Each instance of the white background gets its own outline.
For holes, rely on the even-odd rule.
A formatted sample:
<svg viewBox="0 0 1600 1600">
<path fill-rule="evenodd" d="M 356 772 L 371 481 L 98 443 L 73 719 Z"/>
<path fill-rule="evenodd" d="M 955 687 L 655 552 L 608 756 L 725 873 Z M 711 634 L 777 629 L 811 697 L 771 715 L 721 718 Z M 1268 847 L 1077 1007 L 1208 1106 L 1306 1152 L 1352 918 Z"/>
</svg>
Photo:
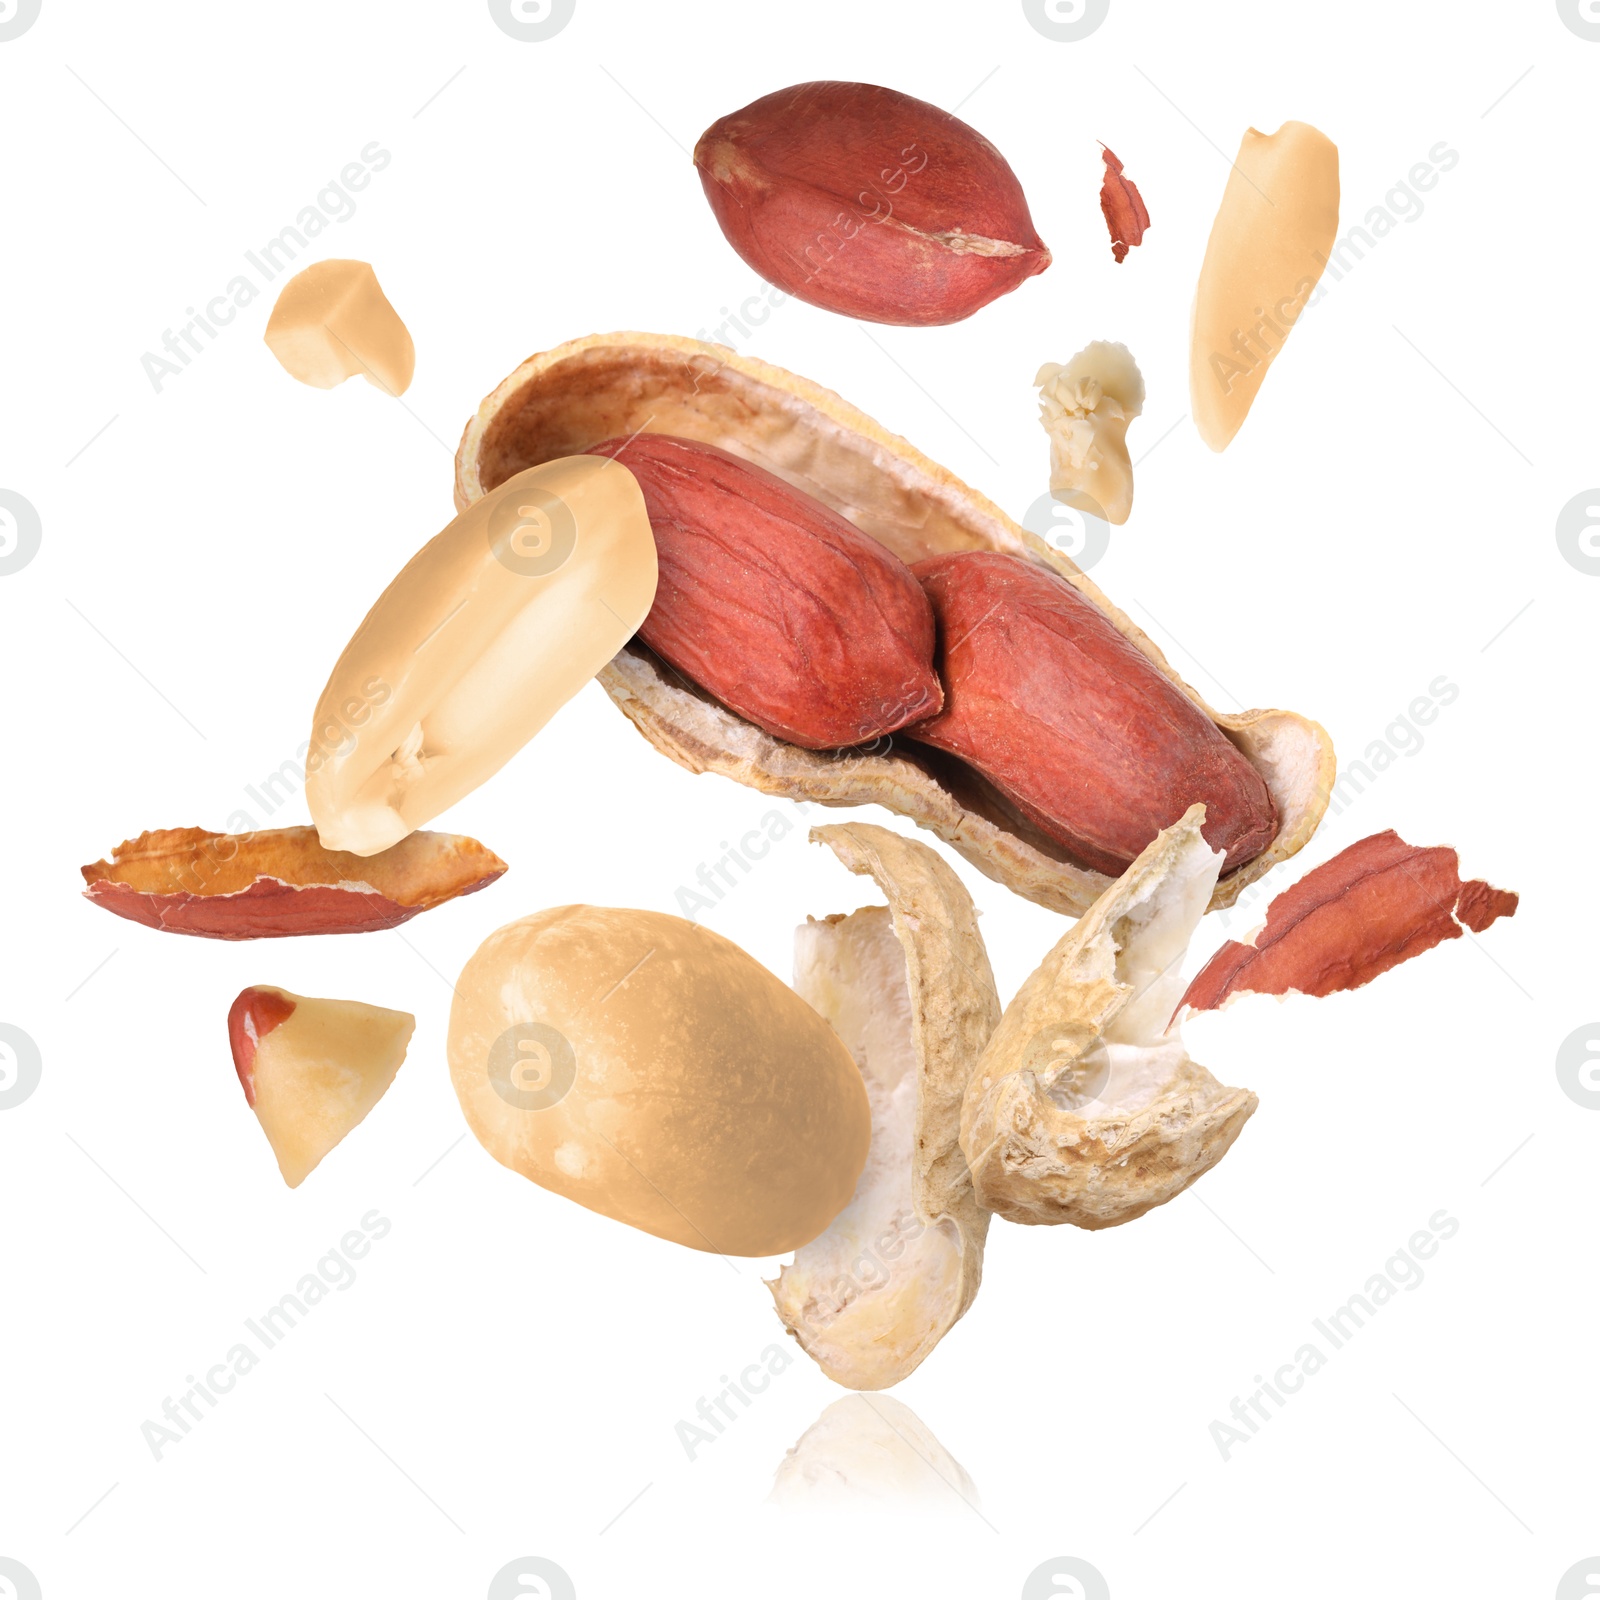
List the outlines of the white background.
<svg viewBox="0 0 1600 1600">
<path fill-rule="evenodd" d="M 1066 1554 L 1094 1564 L 1115 1596 L 1553 1595 L 1564 1571 L 1599 1552 L 1593 1179 L 1600 1116 L 1561 1092 L 1558 1045 L 1595 1016 L 1593 627 L 1600 582 L 1560 556 L 1558 512 L 1596 482 L 1595 95 L 1600 56 L 1545 0 L 1451 5 L 1112 2 L 1110 20 L 1079 44 L 1044 39 L 1018 5 L 585 1 L 551 41 L 514 42 L 481 5 L 45 4 L 37 24 L 0 48 L 4 219 L 0 483 L 39 509 L 42 551 L 0 585 L 7 760 L 0 1017 L 38 1042 L 43 1083 L 0 1123 L 0 1554 L 27 1566 L 46 1596 L 479 1596 L 513 1557 L 557 1561 L 581 1595 L 1017 1595 L 1038 1564 Z M 155 935 L 78 899 L 77 867 L 146 827 L 270 821 L 244 792 L 294 756 L 336 653 L 394 571 L 451 517 L 451 450 L 476 403 L 527 353 L 594 330 L 708 331 L 759 284 L 718 234 L 687 153 L 713 118 L 781 85 L 825 76 L 882 82 L 954 109 L 997 143 L 1018 171 L 1055 265 L 964 324 L 927 331 L 864 326 L 791 301 L 739 346 L 831 386 L 1020 516 L 1047 485 L 1031 376 L 1096 337 L 1128 341 L 1148 380 L 1135 513 L 1093 575 L 1218 706 L 1287 705 L 1323 721 L 1348 763 L 1443 674 L 1460 695 L 1270 886 L 1376 830 L 1460 847 L 1465 871 L 1523 892 L 1520 915 L 1329 1001 L 1249 1002 L 1189 1025 L 1193 1053 L 1262 1104 L 1224 1164 L 1166 1209 L 1106 1234 L 995 1225 L 976 1306 L 898 1395 L 973 1478 L 981 1512 L 930 1477 L 920 1511 L 864 1501 L 855 1517 L 788 1511 L 765 1502 L 783 1453 L 840 1393 L 783 1337 L 754 1264 L 672 1248 L 531 1187 L 466 1138 L 443 1058 L 451 978 L 492 927 L 567 900 L 674 910 L 677 888 L 780 802 L 668 764 L 591 685 L 506 771 L 437 824 L 480 837 L 512 864 L 498 885 L 387 934 L 237 945 Z M 1347 229 L 1444 140 L 1460 161 L 1302 323 L 1234 447 L 1213 457 L 1187 420 L 1187 316 L 1204 242 L 1242 132 L 1304 118 L 1339 143 Z M 270 290 L 157 394 L 139 363 L 373 140 L 393 158 L 312 253 L 369 259 L 418 342 L 416 382 L 399 404 L 359 381 L 327 394 L 292 383 L 261 343 Z M 250 981 L 414 1010 L 417 1036 L 392 1092 L 300 1190 L 285 1190 L 231 1069 L 224 1013 Z M 359 1270 L 159 1463 L 139 1430 L 373 1207 L 393 1223 Z M 1442 1207 L 1461 1224 L 1426 1270 L 1227 1462 L 1207 1431 Z M 786 975 L 794 923 L 874 898 L 797 828 L 705 921 Z M 1065 925 L 964 866 L 1007 997 Z M 674 1424 L 774 1343 L 796 1357 L 751 1410 L 690 1462 Z M 1102 138 L 1122 157 L 1154 217 L 1147 243 L 1116 267 L 1097 206 Z M 1261 905 L 1203 927 L 1192 961 L 1260 919 Z M 298 795 L 269 824 L 305 820 Z"/>
</svg>

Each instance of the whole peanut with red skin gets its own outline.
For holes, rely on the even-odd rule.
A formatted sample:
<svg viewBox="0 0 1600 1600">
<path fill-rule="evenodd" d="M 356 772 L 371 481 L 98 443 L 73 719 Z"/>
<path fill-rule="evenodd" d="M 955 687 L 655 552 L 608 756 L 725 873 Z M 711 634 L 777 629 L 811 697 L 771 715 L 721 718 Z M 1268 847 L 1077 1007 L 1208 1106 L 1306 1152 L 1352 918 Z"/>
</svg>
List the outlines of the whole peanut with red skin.
<svg viewBox="0 0 1600 1600">
<path fill-rule="evenodd" d="M 1261 854 L 1277 834 L 1278 812 L 1260 774 L 1197 706 L 1066 580 L 1034 562 L 1006 553 L 975 551 L 929 558 L 913 566 L 939 616 L 944 712 L 907 730 L 911 737 L 958 756 L 990 780 L 1034 825 L 1085 865 L 1118 876 L 1161 829 L 1174 823 L 1196 801 L 1207 805 L 1204 838 L 1225 853 L 1225 873 Z"/>
<path fill-rule="evenodd" d="M 724 236 L 748 265 L 786 293 L 827 310 L 872 321 L 903 325 L 945 324 L 963 319 L 1050 265 L 1051 255 L 1035 231 L 1021 185 L 998 149 L 973 128 L 935 105 L 871 84 L 826 81 L 802 84 L 770 94 L 712 124 L 697 143 L 694 162 Z"/>
<path fill-rule="evenodd" d="M 659 576 L 656 599 L 639 635 L 651 649 L 722 703 L 774 736 L 808 749 L 837 749 L 870 742 L 938 711 L 943 695 L 933 665 L 934 624 L 931 606 L 910 569 L 894 554 L 817 500 L 766 471 L 713 446 L 666 435 L 645 433 L 596 445 L 589 453 L 613 457 L 632 472 L 641 486 L 657 547 Z"/>
</svg>

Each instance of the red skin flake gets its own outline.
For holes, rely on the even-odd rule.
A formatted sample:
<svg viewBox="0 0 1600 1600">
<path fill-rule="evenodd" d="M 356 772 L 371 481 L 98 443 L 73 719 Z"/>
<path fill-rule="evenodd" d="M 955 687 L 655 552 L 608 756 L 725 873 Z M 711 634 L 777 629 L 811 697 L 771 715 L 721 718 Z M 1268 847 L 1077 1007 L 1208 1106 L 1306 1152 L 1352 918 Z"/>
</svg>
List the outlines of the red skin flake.
<svg viewBox="0 0 1600 1600">
<path fill-rule="evenodd" d="M 1281 995 L 1292 990 L 1318 997 L 1364 985 L 1378 975 L 1444 941 L 1461 937 L 1463 928 L 1478 932 L 1517 910 L 1518 896 L 1478 880 L 1461 882 L 1456 851 L 1449 847 L 1412 847 L 1391 830 L 1358 842 L 1303 878 L 1271 902 L 1265 924 L 1252 945 L 1231 941 L 1219 949 L 1190 985 L 1178 1009 L 1213 1010 L 1241 991 Z"/>
<path fill-rule="evenodd" d="M 1109 148 L 1102 145 L 1103 159 L 1106 169 L 1100 194 L 1100 205 L 1110 233 L 1114 258 L 1120 265 L 1125 259 L 1130 247 L 1141 244 L 1145 233 L 1151 224 L 1148 212 L 1137 187 L 1123 175 L 1123 164 Z"/>
</svg>

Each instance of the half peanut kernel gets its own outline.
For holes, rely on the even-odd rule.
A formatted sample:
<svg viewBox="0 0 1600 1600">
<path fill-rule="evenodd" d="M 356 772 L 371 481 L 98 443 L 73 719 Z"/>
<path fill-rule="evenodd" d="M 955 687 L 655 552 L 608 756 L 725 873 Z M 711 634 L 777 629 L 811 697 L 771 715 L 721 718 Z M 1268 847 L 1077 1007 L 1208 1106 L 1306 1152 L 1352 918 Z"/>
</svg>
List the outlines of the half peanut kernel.
<svg viewBox="0 0 1600 1600">
<path fill-rule="evenodd" d="M 1246 132 L 1207 245 L 1194 303 L 1190 371 L 1192 413 L 1202 438 L 1213 451 L 1223 451 L 1242 427 L 1269 369 L 1313 295 L 1337 235 L 1340 191 L 1338 149 L 1320 130 L 1291 120 L 1270 136 L 1251 129 Z"/>
<path fill-rule="evenodd" d="M 366 857 L 387 849 L 470 793 L 507 763 L 630 639 L 649 614 L 658 584 L 656 547 L 640 486 L 624 464 L 587 455 L 569 457 L 518 473 L 462 513 L 416 554 L 378 599 L 337 661 L 317 705 L 307 764 L 306 799 L 324 846 Z"/>
</svg>

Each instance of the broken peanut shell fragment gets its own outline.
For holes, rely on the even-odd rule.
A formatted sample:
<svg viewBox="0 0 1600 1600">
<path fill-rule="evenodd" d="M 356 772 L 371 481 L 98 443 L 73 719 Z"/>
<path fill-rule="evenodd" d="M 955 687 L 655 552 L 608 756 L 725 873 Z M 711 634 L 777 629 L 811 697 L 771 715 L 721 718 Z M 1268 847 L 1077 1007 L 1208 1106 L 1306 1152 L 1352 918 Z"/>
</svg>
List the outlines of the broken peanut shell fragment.
<svg viewBox="0 0 1600 1600">
<path fill-rule="evenodd" d="M 305 797 L 325 845 L 364 857 L 385 850 L 474 790 L 507 763 L 626 643 L 649 613 L 658 582 L 655 546 L 640 487 L 624 465 L 582 454 L 518 472 L 463 512 L 413 558 L 378 599 L 341 655 L 317 704 Z"/>
<path fill-rule="evenodd" d="M 781 1255 L 818 1235 L 847 1203 L 867 1157 L 871 1118 L 861 1078 L 843 1043 L 795 992 L 730 940 L 684 919 L 652 911 L 573 905 L 543 911 L 500 928 L 470 957 L 455 986 L 448 1043 L 451 1078 L 469 1127 L 492 1157 L 526 1179 L 593 1211 L 686 1247 L 733 1256 Z"/>
<path fill-rule="evenodd" d="M 1187 1055 L 1178 1027 L 1168 1025 L 1182 987 L 1181 965 L 1190 937 L 1204 913 L 1221 860 L 1200 831 L 1205 809 L 1196 805 L 1156 839 L 1053 949 L 1008 1005 L 967 1086 L 961 1121 L 961 1141 L 979 1203 L 1013 1222 L 1103 1228 L 1125 1223 L 1174 1198 L 1219 1161 L 1257 1107 L 1253 1092 L 1224 1086 Z"/>
<path fill-rule="evenodd" d="M 726 239 L 750 267 L 785 293 L 827 310 L 875 322 L 918 326 L 950 323 L 965 318 L 1049 265 L 1051 255 L 1035 231 L 1021 185 L 1000 152 L 976 130 L 938 107 L 888 88 L 862 83 L 826 81 L 801 84 L 769 94 L 711 124 L 698 141 L 693 157 L 706 195 Z"/>
<path fill-rule="evenodd" d="M 468 506 L 526 468 L 645 428 L 711 444 L 768 470 L 836 511 L 907 563 L 957 551 L 998 550 L 1024 558 L 1064 578 L 1231 742 L 1262 778 L 1277 810 L 1278 830 L 1262 854 L 1217 882 L 1212 906 L 1230 905 L 1245 886 L 1304 846 L 1325 812 L 1334 776 L 1332 743 L 1321 726 L 1290 711 L 1216 712 L 1178 676 L 1151 640 L 1065 556 L 1006 516 L 994 504 L 828 389 L 722 346 L 665 335 L 617 332 L 580 339 L 528 359 L 485 399 L 465 430 L 457 457 L 457 505 Z M 774 737 L 727 708 L 634 640 L 599 673 L 600 683 L 636 728 L 663 754 L 691 772 L 716 772 L 768 794 L 833 806 L 877 804 L 934 832 L 990 878 L 1050 909 L 1078 916 L 1111 882 L 1030 823 L 997 790 L 959 761 L 896 735 L 891 744 L 840 752 L 809 751 Z M 1215 616 L 1232 623 L 1241 602 L 1236 594 Z"/>
<path fill-rule="evenodd" d="M 294 1189 L 346 1135 L 364 1119 L 388 1089 L 404 1059 L 416 1020 L 409 1014 L 347 1000 L 302 997 L 272 986 L 251 986 L 237 996 L 228 1014 L 229 1041 L 235 1068 L 247 1100 L 269 1141 L 285 1182 Z"/>
<path fill-rule="evenodd" d="M 1193 308 L 1190 367 L 1191 407 L 1200 436 L 1213 451 L 1224 451 L 1242 426 L 1266 377 L 1316 288 L 1337 235 L 1340 190 L 1338 149 L 1326 136 L 1306 123 L 1290 121 L 1270 136 L 1249 128 L 1243 139 L 1206 247 Z"/>
<path fill-rule="evenodd" d="M 415 350 L 409 331 L 385 295 L 370 264 L 356 260 L 330 259 L 311 265 L 292 277 L 279 293 L 263 339 L 286 371 L 301 382 L 322 389 L 331 389 L 358 375 L 386 394 L 397 397 L 409 387 L 414 372 Z"/>
<path fill-rule="evenodd" d="M 1214 954 L 1183 995 L 1179 1010 L 1212 1011 L 1244 992 L 1278 995 L 1296 992 L 1318 997 L 1360 987 L 1382 973 L 1466 931 L 1481 932 L 1499 918 L 1515 915 L 1519 896 L 1479 880 L 1463 882 L 1453 847 L 1412 847 L 1390 830 L 1359 841 L 1308 874 L 1271 901 L 1264 926 L 1248 942 L 1229 941 Z"/>
<path fill-rule="evenodd" d="M 862 1074 L 871 1106 L 871 1149 L 852 1198 L 823 1234 L 802 1247 L 769 1285 L 784 1325 L 831 1379 L 854 1390 L 884 1389 L 909 1375 L 967 1310 L 978 1290 L 989 1217 L 977 1202 L 959 1141 L 962 1097 L 973 1068 L 1000 1015 L 999 1003 L 971 897 L 953 871 L 932 849 L 872 824 L 822 826 L 812 831 L 854 873 L 872 876 L 890 903 L 806 924 L 797 930 L 795 986 L 843 1039 Z"/>
<path fill-rule="evenodd" d="M 507 871 L 506 863 L 474 839 L 447 833 L 419 832 L 380 854 L 365 857 L 324 849 L 313 827 L 302 826 L 232 835 L 193 828 L 150 830 L 119 845 L 110 858 L 81 868 L 87 899 L 115 914 L 157 930 L 227 940 L 363 932 L 394 927 L 439 904 L 486 887 Z"/>
</svg>

